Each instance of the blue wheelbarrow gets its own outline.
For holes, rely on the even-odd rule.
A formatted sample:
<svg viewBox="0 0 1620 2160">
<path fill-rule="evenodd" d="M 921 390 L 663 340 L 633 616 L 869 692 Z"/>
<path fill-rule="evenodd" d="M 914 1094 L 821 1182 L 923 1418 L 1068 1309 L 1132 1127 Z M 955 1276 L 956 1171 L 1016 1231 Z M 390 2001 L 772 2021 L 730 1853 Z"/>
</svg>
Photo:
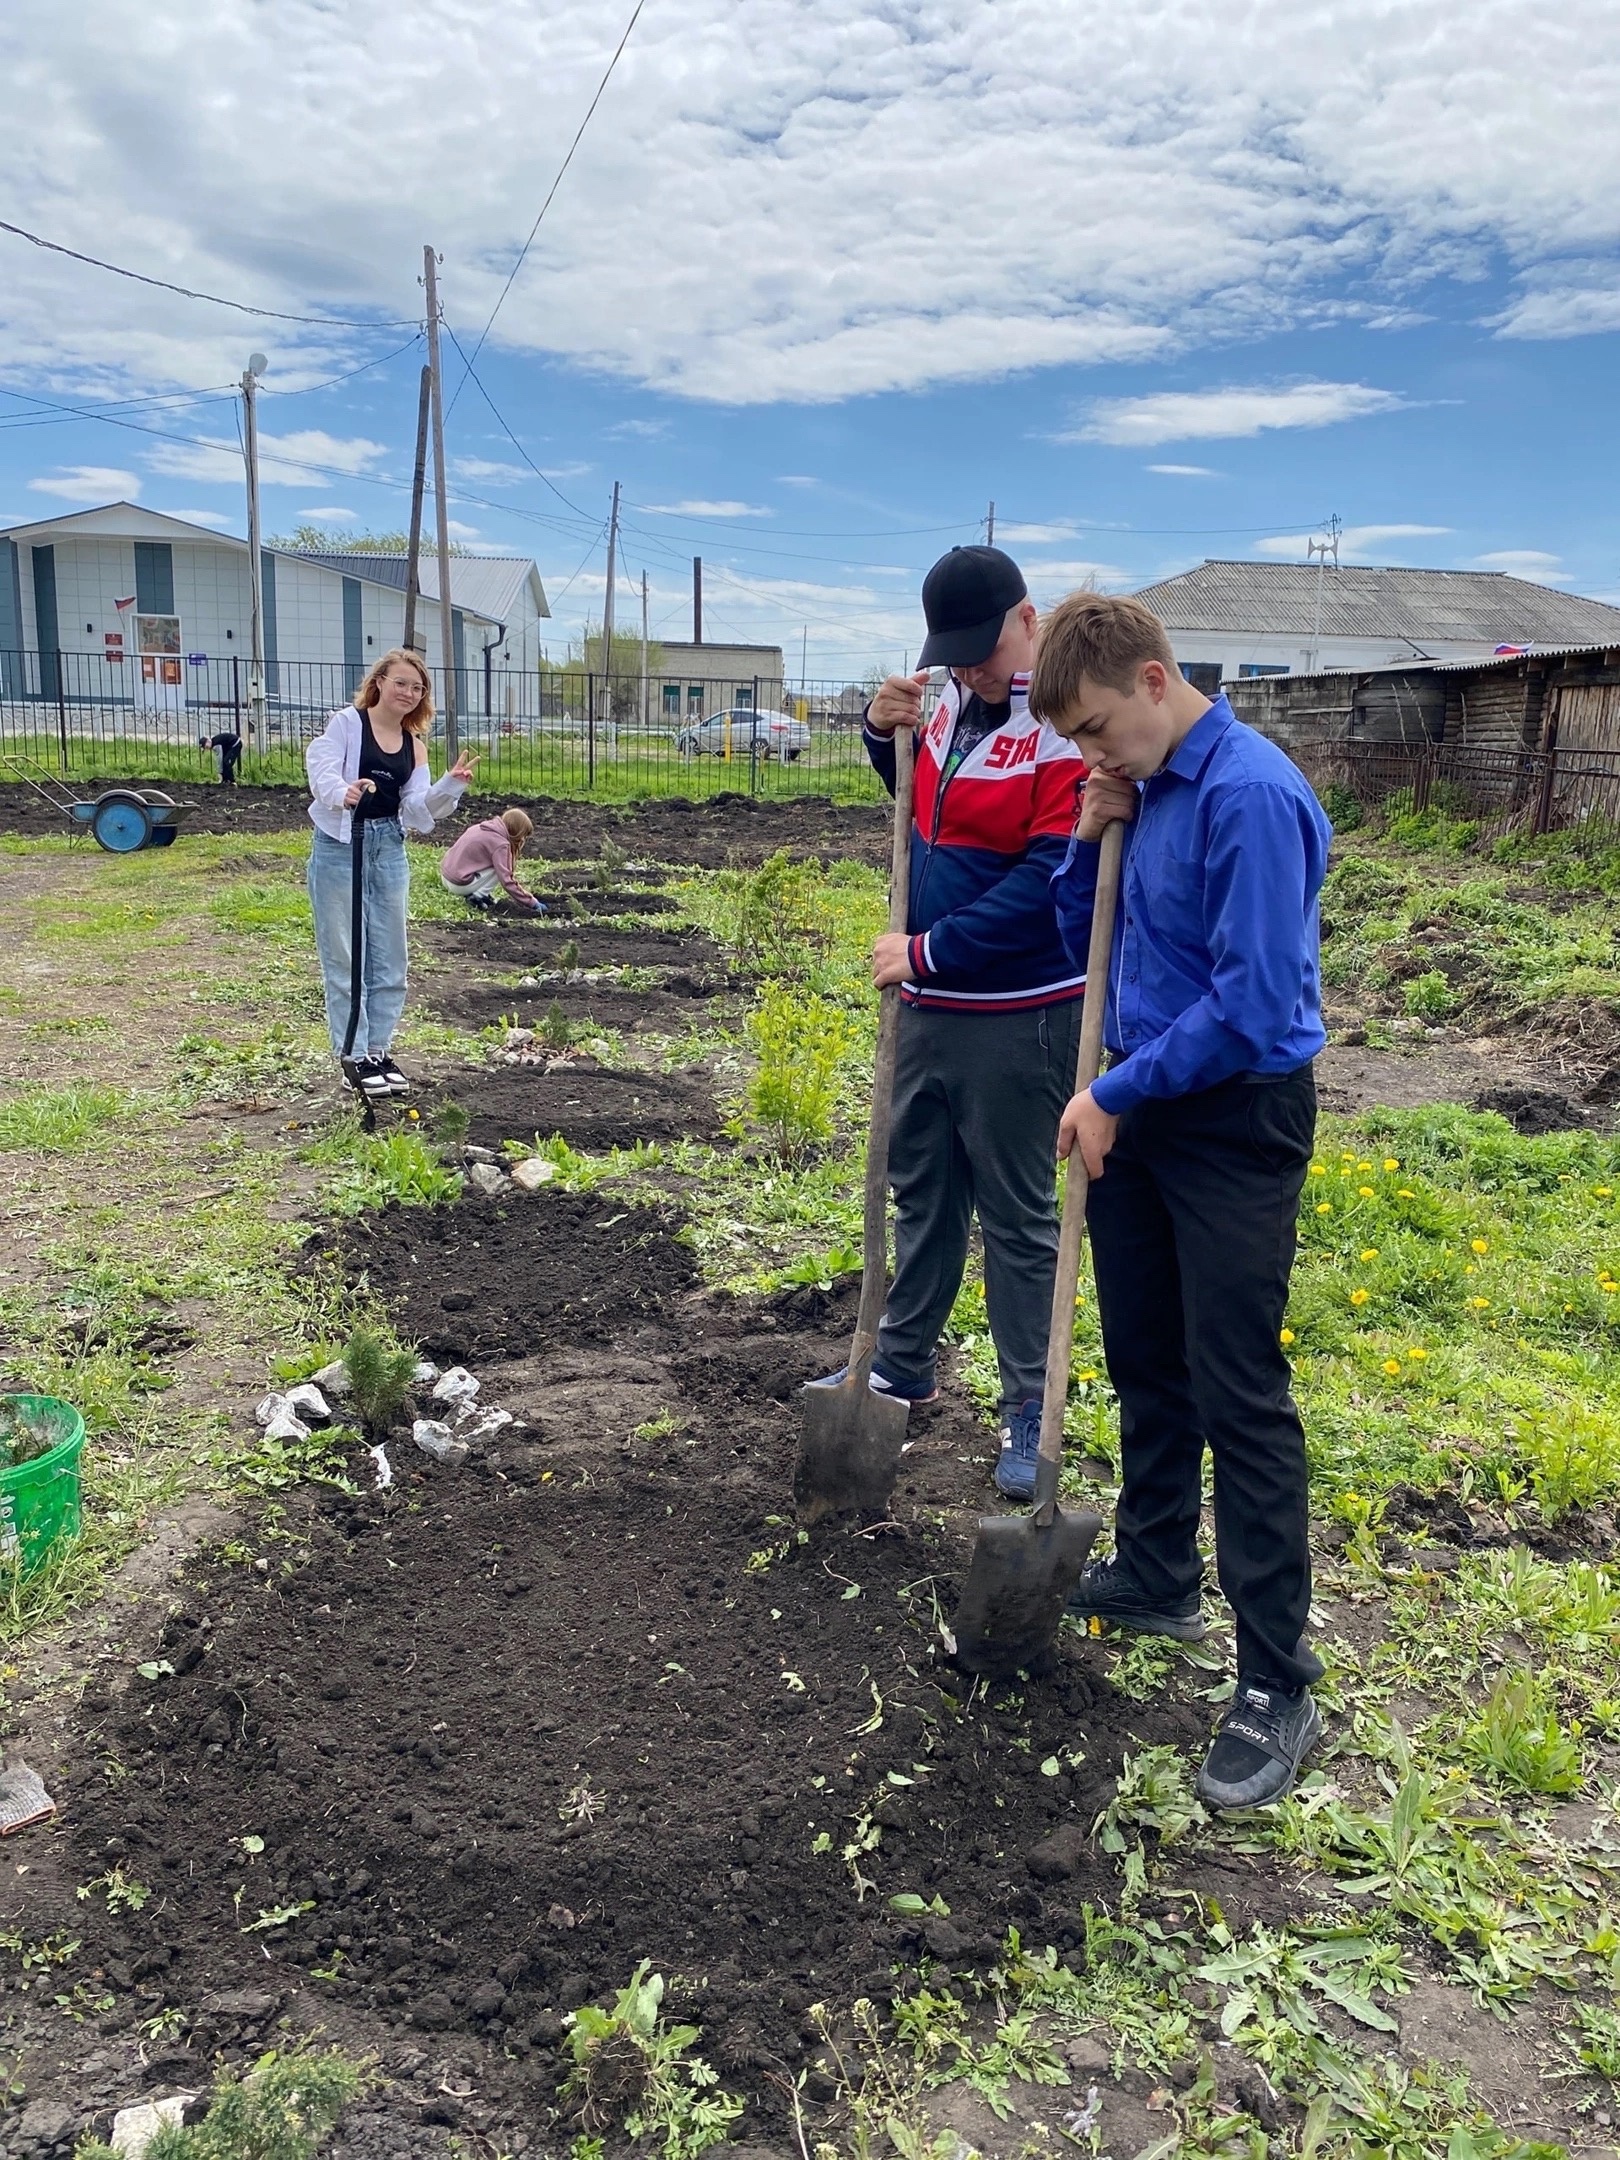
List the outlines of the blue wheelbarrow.
<svg viewBox="0 0 1620 2160">
<path fill-rule="evenodd" d="M 20 753 L 0 755 L 0 765 L 80 830 L 87 829 L 102 849 L 121 855 L 146 847 L 172 845 L 180 824 L 193 813 L 195 806 L 176 802 L 165 793 L 153 789 L 109 788 L 91 800 L 75 799 L 42 764 Z"/>
</svg>

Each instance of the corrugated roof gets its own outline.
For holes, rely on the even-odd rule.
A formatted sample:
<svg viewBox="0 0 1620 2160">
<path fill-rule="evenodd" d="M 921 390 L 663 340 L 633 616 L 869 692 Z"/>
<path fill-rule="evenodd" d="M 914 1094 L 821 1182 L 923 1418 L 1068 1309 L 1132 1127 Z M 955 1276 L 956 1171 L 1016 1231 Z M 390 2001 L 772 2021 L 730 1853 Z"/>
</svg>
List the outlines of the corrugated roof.
<svg viewBox="0 0 1620 2160">
<path fill-rule="evenodd" d="M 474 555 L 452 556 L 451 589 L 455 605 L 490 622 L 508 623 L 517 615 L 524 586 L 532 578 L 535 590 L 537 614 L 549 617 L 550 612 L 536 566 L 530 558 Z M 406 558 L 394 555 L 310 551 L 300 557 L 341 574 L 405 590 Z M 424 553 L 420 560 L 420 589 L 424 599 L 438 604 L 437 556 Z"/>
<path fill-rule="evenodd" d="M 1513 643 L 1620 640 L 1620 608 L 1499 573 L 1347 565 L 1321 573 L 1320 635 L 1406 639 L 1418 646 L 1440 642 Z M 1173 630 L 1227 630 L 1256 634 L 1311 635 L 1317 626 L 1318 571 L 1316 565 L 1208 560 L 1196 569 L 1141 590 L 1137 595 Z"/>
</svg>

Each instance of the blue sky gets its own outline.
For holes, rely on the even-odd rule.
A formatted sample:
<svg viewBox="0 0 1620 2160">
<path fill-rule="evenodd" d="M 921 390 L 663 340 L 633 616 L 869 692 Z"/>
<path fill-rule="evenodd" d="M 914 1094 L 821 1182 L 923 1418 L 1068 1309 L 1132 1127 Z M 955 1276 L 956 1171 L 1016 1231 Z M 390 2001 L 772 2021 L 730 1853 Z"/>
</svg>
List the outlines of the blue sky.
<svg viewBox="0 0 1620 2160">
<path fill-rule="evenodd" d="M 1570 0 L 1551 24 L 1525 0 L 1299 6 L 1267 16 L 1228 4 L 906 0 L 854 10 L 817 0 L 652 0 L 450 415 L 451 516 L 468 546 L 534 554 L 554 599 L 558 647 L 601 609 L 610 484 L 625 488 L 623 621 L 648 572 L 654 633 L 690 635 L 690 556 L 704 555 L 707 634 L 806 644 L 810 675 L 856 674 L 916 649 L 919 577 L 938 551 L 980 534 L 987 504 L 1042 601 L 1085 579 L 1128 588 L 1212 555 L 1297 559 L 1331 512 L 1344 522 L 1346 559 L 1502 569 L 1620 600 L 1614 380 L 1620 321 L 1620 30 L 1613 8 Z M 146 24 L 93 0 L 86 21 L 10 20 L 0 59 L 22 91 L 0 152 L 0 216 L 86 252 L 267 309 L 377 323 L 369 331 L 267 321 L 153 290 L 0 238 L 0 523 L 122 496 L 238 531 L 244 519 L 230 383 L 256 345 L 270 356 L 262 408 L 268 530 L 312 518 L 336 530 L 403 524 L 422 347 L 410 339 L 423 237 L 443 248 L 447 319 L 472 352 L 625 21 L 622 0 L 557 0 L 540 23 L 477 0 L 366 15 L 293 0 L 273 13 L 175 0 Z"/>
</svg>

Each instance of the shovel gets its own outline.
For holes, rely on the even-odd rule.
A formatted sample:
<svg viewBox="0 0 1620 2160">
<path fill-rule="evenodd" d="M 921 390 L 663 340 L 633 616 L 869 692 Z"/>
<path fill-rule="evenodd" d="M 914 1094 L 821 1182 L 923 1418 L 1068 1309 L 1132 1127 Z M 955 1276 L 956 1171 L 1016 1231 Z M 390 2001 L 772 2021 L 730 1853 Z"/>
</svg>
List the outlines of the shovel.
<svg viewBox="0 0 1620 2160">
<path fill-rule="evenodd" d="M 955 1663 L 970 1674 L 1002 1679 L 1034 1661 L 1053 1641 L 1069 1595 L 1103 1524 L 1095 1512 L 1066 1513 L 1055 1505 L 1063 1444 L 1063 1423 L 1072 1359 L 1073 1318 L 1089 1179 L 1078 1147 L 1067 1158 L 1061 1229 L 1046 1366 L 1034 1501 L 1028 1516 L 997 1515 L 980 1518 L 968 1580 L 955 1617 Z M 1076 1094 L 1087 1089 L 1098 1074 L 1124 833 L 1123 823 L 1111 822 L 1103 836 L 1087 967 L 1087 984 L 1077 1065 Z"/>
<path fill-rule="evenodd" d="M 802 1433 L 792 1489 L 800 1522 L 811 1523 L 830 1513 L 886 1512 L 898 1470 L 910 1412 L 908 1401 L 870 1392 L 869 1379 L 887 1280 L 887 1169 L 897 1048 L 900 992 L 894 985 L 882 990 L 865 1173 L 863 1268 L 860 1298 L 846 1375 L 836 1387 L 806 1387 Z M 888 931 L 903 934 L 907 928 L 913 783 L 913 734 L 909 726 L 895 730 L 896 773 Z"/>
</svg>

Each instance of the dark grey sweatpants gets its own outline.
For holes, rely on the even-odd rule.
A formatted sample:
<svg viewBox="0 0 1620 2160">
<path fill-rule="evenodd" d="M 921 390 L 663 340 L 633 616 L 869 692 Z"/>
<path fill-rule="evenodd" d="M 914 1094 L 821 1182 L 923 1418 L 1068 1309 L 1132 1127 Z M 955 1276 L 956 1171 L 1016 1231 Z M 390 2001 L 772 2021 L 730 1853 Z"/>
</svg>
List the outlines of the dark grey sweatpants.
<svg viewBox="0 0 1620 2160">
<path fill-rule="evenodd" d="M 982 1232 L 989 1326 L 998 1357 L 1004 1408 L 1042 1394 L 1058 1234 L 1055 1200 L 1055 1141 L 1058 1122 L 1074 1088 L 1082 1001 L 1077 999 L 1015 1014 L 923 1010 L 901 1005 L 889 1176 L 896 1203 L 896 1266 L 879 1335 L 878 1357 L 907 1376 L 933 1377 L 938 1342 L 963 1278 L 971 1218 L 976 1211 Z"/>
</svg>

